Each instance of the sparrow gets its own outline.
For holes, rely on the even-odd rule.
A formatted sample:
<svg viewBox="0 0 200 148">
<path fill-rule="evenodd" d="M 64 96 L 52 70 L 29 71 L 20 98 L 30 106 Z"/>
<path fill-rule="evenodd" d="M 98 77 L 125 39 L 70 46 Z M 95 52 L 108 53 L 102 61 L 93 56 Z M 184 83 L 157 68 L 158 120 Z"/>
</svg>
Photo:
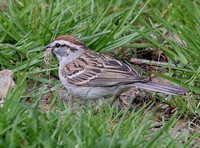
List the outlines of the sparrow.
<svg viewBox="0 0 200 148">
<path fill-rule="evenodd" d="M 158 92 L 175 95 L 184 95 L 187 93 L 187 89 L 176 86 L 172 86 L 168 85 L 158 84 L 151 81 L 147 78 L 139 74 L 136 70 L 125 63 L 104 54 L 98 53 L 91 50 L 82 42 L 75 37 L 68 35 L 58 37 L 51 43 L 45 47 L 46 52 L 50 52 L 56 56 L 59 62 L 59 78 L 64 86 L 72 95 L 84 98 L 93 99 L 91 98 L 95 98 L 117 96 L 128 89 L 132 87 L 138 88 L 145 89 L 152 91 Z"/>
</svg>

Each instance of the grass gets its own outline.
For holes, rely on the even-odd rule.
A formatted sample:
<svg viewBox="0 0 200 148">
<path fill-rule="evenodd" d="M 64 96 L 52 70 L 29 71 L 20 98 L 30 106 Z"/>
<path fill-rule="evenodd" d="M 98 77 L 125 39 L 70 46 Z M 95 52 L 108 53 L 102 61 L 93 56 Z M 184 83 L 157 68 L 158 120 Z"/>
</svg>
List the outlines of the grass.
<svg viewBox="0 0 200 148">
<path fill-rule="evenodd" d="M 17 84 L 15 89 L 10 91 L 8 95 L 5 99 L 4 105 L 0 109 L 0 147 L 7 147 L 94 147 L 198 147 L 198 140 L 200 137 L 199 122 L 200 112 L 199 108 L 200 78 L 200 71 L 199 67 L 200 59 L 200 3 L 196 0 L 192 1 L 184 0 L 162 1 L 156 0 L 148 1 L 116 0 L 108 1 L 100 0 L 96 1 L 90 0 L 74 0 L 62 1 L 46 0 L 42 1 L 36 0 L 9 0 L 0 2 L 0 47 L 0 63 L 1 69 L 12 69 Z M 59 90 L 61 85 L 58 79 L 56 65 L 52 66 L 45 65 L 43 58 L 43 47 L 53 40 L 54 37 L 66 34 L 71 34 L 79 38 L 83 41 L 92 49 L 98 52 L 108 52 L 117 53 L 119 58 L 124 58 L 129 62 L 129 57 L 140 57 L 146 53 L 145 49 L 158 50 L 164 52 L 169 59 L 168 64 L 162 65 L 165 69 L 163 73 L 152 71 L 157 75 L 169 80 L 176 84 L 186 87 L 190 90 L 190 94 L 186 96 L 174 96 L 168 99 L 163 96 L 154 95 L 151 101 L 146 103 L 138 108 L 130 109 L 131 108 L 123 109 L 112 107 L 105 101 L 97 114 L 95 107 L 98 105 L 89 103 L 74 107 L 71 103 L 66 104 L 61 101 L 59 94 Z M 167 104 L 177 110 L 169 120 L 160 111 L 160 104 Z M 54 89 L 51 100 L 49 110 L 44 110 L 42 101 L 45 94 L 49 94 L 49 86 Z M 180 121 L 184 121 L 186 134 L 176 131 L 180 124 Z M 181 46 L 173 36 L 175 32 L 185 44 Z M 160 66 L 159 63 L 151 62 L 152 66 Z M 48 71 L 50 71 L 53 78 L 49 80 Z M 157 123 L 157 114 L 159 114 L 159 123 Z M 124 57 L 124 49 L 126 53 Z M 153 104 L 153 108 L 149 109 Z"/>
</svg>

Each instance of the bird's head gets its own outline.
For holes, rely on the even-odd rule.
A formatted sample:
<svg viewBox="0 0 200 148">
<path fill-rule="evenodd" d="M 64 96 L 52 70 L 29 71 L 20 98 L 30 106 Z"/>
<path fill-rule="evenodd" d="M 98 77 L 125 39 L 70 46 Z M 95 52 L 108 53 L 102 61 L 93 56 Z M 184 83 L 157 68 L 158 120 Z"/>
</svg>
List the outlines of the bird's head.
<svg viewBox="0 0 200 148">
<path fill-rule="evenodd" d="M 86 48 L 84 44 L 81 41 L 74 37 L 69 35 L 64 35 L 66 36 L 62 36 L 55 38 L 55 39 L 52 43 L 48 44 L 45 48 L 46 51 L 49 50 L 53 53 L 55 54 L 59 61 L 61 61 L 63 59 L 71 59 L 76 58 L 82 54 Z"/>
</svg>

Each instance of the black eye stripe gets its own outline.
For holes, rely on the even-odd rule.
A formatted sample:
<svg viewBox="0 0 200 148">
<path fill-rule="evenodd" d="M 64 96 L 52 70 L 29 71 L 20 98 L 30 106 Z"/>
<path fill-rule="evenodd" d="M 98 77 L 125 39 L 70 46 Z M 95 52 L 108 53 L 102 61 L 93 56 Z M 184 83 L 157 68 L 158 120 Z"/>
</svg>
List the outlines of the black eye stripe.
<svg viewBox="0 0 200 148">
<path fill-rule="evenodd" d="M 70 51 L 74 52 L 79 50 L 73 47 L 71 47 L 65 44 L 61 45 L 61 44 L 57 43 L 56 42 L 55 48 L 56 46 L 57 48 L 59 47 L 66 47 L 70 49 Z M 57 46 L 57 44 L 59 44 L 59 46 L 57 47 Z"/>
</svg>

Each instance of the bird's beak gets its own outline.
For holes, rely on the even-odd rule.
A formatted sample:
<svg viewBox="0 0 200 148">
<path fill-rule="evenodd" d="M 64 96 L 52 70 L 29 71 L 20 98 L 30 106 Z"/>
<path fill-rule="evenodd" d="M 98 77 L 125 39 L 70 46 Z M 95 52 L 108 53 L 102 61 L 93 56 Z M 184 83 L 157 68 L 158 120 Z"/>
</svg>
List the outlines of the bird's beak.
<svg viewBox="0 0 200 148">
<path fill-rule="evenodd" d="M 48 48 L 52 49 L 52 46 L 50 44 L 46 46 L 45 45 L 44 50 L 50 49 Z"/>
</svg>

